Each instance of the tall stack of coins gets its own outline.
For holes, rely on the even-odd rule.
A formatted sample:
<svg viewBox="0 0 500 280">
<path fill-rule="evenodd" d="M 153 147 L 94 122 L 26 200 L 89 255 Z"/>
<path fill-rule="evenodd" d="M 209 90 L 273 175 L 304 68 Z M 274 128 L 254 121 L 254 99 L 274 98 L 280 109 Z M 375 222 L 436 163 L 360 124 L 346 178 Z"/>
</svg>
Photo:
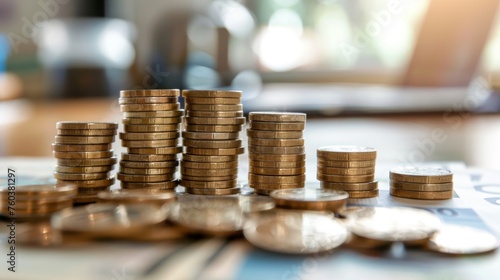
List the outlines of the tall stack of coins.
<svg viewBox="0 0 500 280">
<path fill-rule="evenodd" d="M 355 146 L 329 146 L 318 148 L 317 151 L 318 165 L 317 178 L 321 183 L 321 187 L 325 189 L 341 190 L 348 192 L 350 198 L 372 198 L 378 196 L 378 181 L 375 180 L 375 173 L 376 151 L 374 148 Z"/>
<path fill-rule="evenodd" d="M 238 163 L 238 155 L 243 154 L 244 150 L 239 134 L 245 122 L 242 111 L 241 96 L 241 91 L 208 90 L 183 90 L 186 107 L 186 125 L 183 134 L 183 141 L 184 151 L 181 164 L 181 185 L 185 188 L 187 193 L 205 195 L 226 195 L 240 193 L 237 185 Z"/>
<path fill-rule="evenodd" d="M 249 186 L 252 187 L 257 194 L 269 195 L 272 191 L 279 189 L 303 188 L 305 183 L 305 151 L 303 135 L 303 131 L 305 128 L 306 114 L 300 113 L 262 112 L 251 112 L 249 115 L 249 127 L 247 131 L 250 164 L 249 175 Z"/>
<path fill-rule="evenodd" d="M 180 91 L 176 89 L 160 89 L 156 90 L 121 90 L 119 102 L 123 115 L 124 133 L 120 133 L 121 145 L 127 148 L 128 152 L 122 154 L 120 162 L 120 171 L 117 176 L 121 183 L 121 187 L 125 189 L 144 189 L 173 190 L 177 185 L 175 175 L 178 164 L 177 154 L 181 153 L 182 148 L 179 144 L 180 128 L 183 113 L 178 102 Z"/>
<path fill-rule="evenodd" d="M 118 126 L 118 123 L 96 122 L 60 122 L 56 123 L 57 131 L 55 138 L 55 142 L 52 146 L 54 156 L 57 160 L 57 165 L 55 168 L 54 177 L 57 181 L 59 185 L 66 185 L 71 184 L 78 187 L 78 193 L 74 200 L 75 203 L 88 203 L 98 201 L 96 196 L 99 191 L 108 190 L 110 186 L 114 184 L 115 178 L 110 173 L 117 161 L 111 148 L 114 141 Z"/>
<path fill-rule="evenodd" d="M 390 192 L 392 196 L 412 199 L 427 200 L 436 200 L 451 199 L 453 195 L 453 173 L 446 169 L 426 167 L 399 167 L 390 171 Z"/>
</svg>

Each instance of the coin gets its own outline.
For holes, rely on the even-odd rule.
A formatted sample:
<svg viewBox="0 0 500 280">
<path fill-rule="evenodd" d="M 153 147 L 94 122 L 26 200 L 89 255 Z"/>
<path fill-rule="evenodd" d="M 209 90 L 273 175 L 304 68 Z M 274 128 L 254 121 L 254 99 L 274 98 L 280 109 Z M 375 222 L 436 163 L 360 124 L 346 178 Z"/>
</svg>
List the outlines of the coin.
<svg viewBox="0 0 500 280">
<path fill-rule="evenodd" d="M 238 132 L 242 130 L 242 125 L 204 125 L 186 124 L 185 129 L 187 130 L 185 131 L 196 132 L 226 132 L 224 133 Z"/>
<path fill-rule="evenodd" d="M 341 183 L 325 182 L 321 182 L 320 187 L 326 189 L 343 190 L 348 192 L 355 191 L 370 191 L 378 189 L 378 181 L 371 181 L 373 182 L 359 183 Z"/>
<path fill-rule="evenodd" d="M 188 111 L 242 111 L 244 107 L 240 104 L 223 105 L 203 104 L 186 104 L 185 109 Z"/>
<path fill-rule="evenodd" d="M 325 167 L 322 165 L 318 165 L 317 167 L 318 169 L 318 173 L 326 174 L 331 175 L 355 176 L 362 175 L 371 175 L 375 173 L 375 169 L 374 167 L 364 168 L 343 168 L 329 167 Z"/>
<path fill-rule="evenodd" d="M 248 139 L 248 143 L 249 145 L 258 146 L 262 146 L 283 147 L 290 147 L 303 146 L 304 144 L 304 140 L 303 138 L 293 139 L 272 139 L 254 138 L 250 138 Z"/>
<path fill-rule="evenodd" d="M 122 123 L 126 125 L 143 125 L 162 124 L 177 124 L 182 123 L 182 121 L 181 117 L 177 117 L 175 118 L 124 118 L 122 119 Z"/>
<path fill-rule="evenodd" d="M 135 97 L 176 97 L 180 95 L 180 91 L 177 89 L 140 89 L 136 90 L 121 90 L 120 93 L 120 97 L 124 98 Z"/>
<path fill-rule="evenodd" d="M 253 161 L 260 161 L 275 162 L 279 161 L 283 162 L 288 161 L 288 162 L 297 161 L 304 161 L 307 155 L 303 154 L 291 154 L 287 155 L 267 154 L 254 154 L 250 153 L 249 155 L 249 159 Z"/>
<path fill-rule="evenodd" d="M 489 252 L 497 249 L 499 245 L 498 239 L 491 233 L 481 229 L 467 226 L 447 224 L 443 226 L 440 230 L 433 235 L 429 241 L 428 246 L 429 249 L 435 251 L 447 254 L 461 255 L 472 254 L 479 254 Z"/>
<path fill-rule="evenodd" d="M 57 135 L 68 136 L 111 136 L 116 135 L 116 130 L 96 129 L 57 129 Z"/>
<path fill-rule="evenodd" d="M 374 180 L 375 177 L 374 174 L 368 175 L 356 175 L 350 176 L 332 175 L 328 175 L 321 173 L 317 172 L 317 179 L 321 181 L 333 182 L 342 183 L 363 183 L 375 181 Z"/>
<path fill-rule="evenodd" d="M 56 122 L 56 128 L 59 129 L 77 129 L 75 130 L 84 129 L 90 129 L 95 130 L 99 129 L 112 130 L 116 130 L 118 127 L 118 123 L 112 122 L 76 122 L 66 121 Z"/>
<path fill-rule="evenodd" d="M 271 131 L 255 130 L 247 129 L 247 136 L 250 137 L 256 138 L 273 139 L 296 139 L 303 138 L 303 131 Z"/>
<path fill-rule="evenodd" d="M 220 169 L 194 169 L 185 167 L 181 167 L 181 173 L 182 175 L 193 176 L 228 176 L 235 175 L 238 173 L 238 169 L 236 168 Z"/>
<path fill-rule="evenodd" d="M 238 155 L 231 155 L 221 156 L 201 155 L 183 154 L 182 159 L 183 161 L 190 162 L 198 162 L 202 163 L 205 162 L 209 163 L 224 162 L 233 162 L 238 160 Z"/>
<path fill-rule="evenodd" d="M 159 175 L 175 173 L 176 169 L 175 167 L 169 168 L 134 168 L 120 167 L 120 173 L 126 174 L 137 175 Z"/>
<path fill-rule="evenodd" d="M 269 122 L 265 122 L 249 121 L 249 125 L 248 128 L 252 130 L 278 131 L 301 131 L 305 129 L 305 123 L 291 123 Z"/>
<path fill-rule="evenodd" d="M 168 110 L 166 111 L 143 111 L 127 112 L 123 112 L 123 117 L 128 118 L 170 118 L 181 117 L 185 111 L 181 110 Z"/>
<path fill-rule="evenodd" d="M 187 117 L 197 117 L 218 118 L 228 118 L 239 117 L 243 117 L 243 111 L 219 111 L 221 112 L 213 111 L 189 111 L 187 115 Z"/>
<path fill-rule="evenodd" d="M 134 112 L 155 111 L 172 111 L 179 110 L 180 106 L 180 103 L 176 102 L 178 103 L 168 103 L 146 104 L 134 104 L 120 105 L 120 108 L 122 112 Z"/>
<path fill-rule="evenodd" d="M 110 151 L 106 151 L 84 152 L 53 152 L 54 157 L 57 159 L 96 159 L 109 158 L 113 156 L 113 150 L 108 150 Z"/>
<path fill-rule="evenodd" d="M 233 140 L 238 139 L 239 135 L 239 133 L 237 132 L 223 133 L 201 132 L 195 132 L 183 131 L 181 136 L 185 139 L 196 140 Z"/>
<path fill-rule="evenodd" d="M 172 181 L 156 182 L 122 182 L 120 183 L 122 188 L 125 189 L 146 189 L 167 190 L 171 190 L 178 186 L 178 181 L 174 180 L 170 180 Z"/>
<path fill-rule="evenodd" d="M 377 189 L 373 189 L 375 190 L 363 190 L 353 191 L 349 191 L 349 198 L 354 199 L 369 198 L 373 198 L 378 196 L 379 194 L 379 190 Z"/>
<path fill-rule="evenodd" d="M 16 199 L 39 199 L 46 198 L 46 199 L 62 197 L 66 197 L 70 198 L 75 196 L 77 193 L 77 187 L 71 182 L 66 183 L 68 184 L 57 186 L 54 184 L 48 184 L 26 185 L 16 185 L 15 191 Z M 0 196 L 8 196 L 11 191 L 13 190 L 9 190 L 8 186 L 0 186 Z"/>
<path fill-rule="evenodd" d="M 185 100 L 186 104 L 205 104 L 232 105 L 236 105 L 241 103 L 241 98 L 217 98 L 209 97 L 211 98 L 195 97 L 185 97 Z"/>
<path fill-rule="evenodd" d="M 169 161 L 160 161 L 156 162 L 154 161 L 150 162 L 138 161 L 129 161 L 121 160 L 120 163 L 120 167 L 133 168 L 145 168 L 143 169 L 152 168 L 171 168 L 175 167 L 179 165 L 177 160 Z"/>
<path fill-rule="evenodd" d="M 427 191 L 425 192 L 413 191 L 397 189 L 391 188 L 390 192 L 391 196 L 395 196 L 398 197 L 411 199 L 428 200 L 440 200 L 449 199 L 453 198 L 453 191 L 439 191 L 431 192 Z"/>
<path fill-rule="evenodd" d="M 107 144 L 83 145 L 65 144 L 52 144 L 52 150 L 56 152 L 81 152 L 102 151 L 106 151 L 111 149 L 113 144 L 109 143 Z"/>
<path fill-rule="evenodd" d="M 249 242 L 258 247 L 266 250 L 283 253 L 294 254 L 311 254 L 331 250 L 341 245 L 347 240 L 348 234 L 343 222 L 326 214 L 314 212 L 309 212 L 289 210 L 279 210 L 264 216 L 256 216 L 251 218 L 244 228 L 244 236 Z"/>
<path fill-rule="evenodd" d="M 182 146 L 177 146 L 175 147 L 170 147 L 150 148 L 128 148 L 128 153 L 131 154 L 145 154 L 150 155 L 177 154 L 182 152 Z"/>
<path fill-rule="evenodd" d="M 193 176 L 189 175 L 181 174 L 182 177 L 181 180 L 188 181 L 197 181 L 206 182 L 225 181 L 229 181 L 237 179 L 237 175 L 236 174 L 227 176 Z"/>
<path fill-rule="evenodd" d="M 453 178 L 453 173 L 448 170 L 440 168 L 420 167 L 405 166 L 392 169 L 390 172 L 390 179 L 402 182 L 417 183 L 447 183 L 452 182 Z"/>
<path fill-rule="evenodd" d="M 185 192 L 190 194 L 203 195 L 229 195 L 238 194 L 240 191 L 240 187 L 226 188 L 219 189 L 215 188 L 193 188 L 185 187 Z"/>
<path fill-rule="evenodd" d="M 97 195 L 98 200 L 103 202 L 107 202 L 125 204 L 147 203 L 156 204 L 162 204 L 172 202 L 176 200 L 176 196 L 175 192 L 162 192 L 154 190 L 126 190 L 114 190 L 106 192 L 99 192 Z"/>
<path fill-rule="evenodd" d="M 136 141 L 122 140 L 122 145 L 123 147 L 132 148 L 153 148 L 164 147 L 175 146 L 179 143 L 177 139 L 166 139 L 164 140 L 148 140 Z"/>
<path fill-rule="evenodd" d="M 453 183 L 448 183 L 430 184 L 408 183 L 404 182 L 392 181 L 390 183 L 390 187 L 396 189 L 414 191 L 425 192 L 423 191 L 433 192 L 448 191 L 452 191 L 453 189 Z"/>
<path fill-rule="evenodd" d="M 205 169 L 233 169 L 238 167 L 238 163 L 237 161 L 229 162 L 208 162 L 210 163 L 204 162 L 197 162 L 181 161 L 181 164 L 182 168 L 200 169 L 204 170 Z"/>
<path fill-rule="evenodd" d="M 345 161 L 327 160 L 323 160 L 319 157 L 317 162 L 318 166 L 328 167 L 345 168 L 364 168 L 375 167 L 375 160 L 363 161 Z"/>
<path fill-rule="evenodd" d="M 95 166 L 106 166 L 113 165 L 117 163 L 117 158 L 115 157 L 110 157 L 112 158 L 89 159 L 57 159 L 57 165 L 71 167 L 76 167 Z"/>
<path fill-rule="evenodd" d="M 244 154 L 244 149 L 243 147 L 222 149 L 223 148 L 215 149 L 209 149 L 197 148 L 185 147 L 185 153 L 189 154 L 198 155 L 208 155 L 215 156 L 234 155 Z"/>
<path fill-rule="evenodd" d="M 249 182 L 252 183 L 280 183 L 284 184 L 295 183 L 303 182 L 305 179 L 305 175 L 282 176 L 274 176 L 258 175 L 250 173 L 249 174 Z"/>
<path fill-rule="evenodd" d="M 55 138 L 55 143 L 58 144 L 104 144 L 113 143 L 115 139 L 114 136 L 91 136 L 87 137 L 81 136 L 62 136 L 56 135 Z"/>
<path fill-rule="evenodd" d="M 281 155 L 300 154 L 304 154 L 305 150 L 305 146 L 285 147 L 280 147 L 258 146 L 248 146 L 249 153 L 262 154 L 274 154 Z"/>
<path fill-rule="evenodd" d="M 176 132 L 180 131 L 180 125 L 178 124 L 168 124 L 164 125 L 124 125 L 124 130 L 127 132 Z"/>
<path fill-rule="evenodd" d="M 271 193 L 270 195 L 273 199 L 277 207 L 294 209 L 311 210 L 321 211 L 326 210 L 337 212 L 345 208 L 349 194 L 344 191 L 340 191 L 320 189 L 307 189 L 302 188 L 298 189 L 291 189 L 277 190 Z"/>
<path fill-rule="evenodd" d="M 254 191 L 255 194 L 259 195 L 268 196 L 274 191 L 275 191 L 275 189 L 269 190 L 265 189 L 261 189 L 255 188 Z"/>
<path fill-rule="evenodd" d="M 207 188 L 218 189 L 229 188 L 233 188 L 237 186 L 237 180 L 219 181 L 210 181 L 206 182 L 202 181 L 192 181 L 183 179 L 180 181 L 180 185 L 184 187 L 191 188 Z"/>
<path fill-rule="evenodd" d="M 249 120 L 253 121 L 266 122 L 305 122 L 306 120 L 306 114 L 302 113 L 277 112 L 250 112 L 249 115 Z"/>
<path fill-rule="evenodd" d="M 174 175 L 172 174 L 150 175 L 133 175 L 129 174 L 117 173 L 117 177 L 120 181 L 125 182 L 154 182 L 171 181 L 174 179 Z"/>
<path fill-rule="evenodd" d="M 306 162 L 304 160 L 302 161 L 263 161 L 249 160 L 249 165 L 254 167 L 271 168 L 302 168 L 306 166 Z"/>
<path fill-rule="evenodd" d="M 198 140 L 184 139 L 183 141 L 183 145 L 186 146 L 194 148 L 208 148 L 212 149 L 217 148 L 237 148 L 242 146 L 242 141 L 241 139 L 229 140 Z"/>
<path fill-rule="evenodd" d="M 134 141 L 140 141 L 159 140 L 174 139 L 179 138 L 180 134 L 178 131 L 174 131 L 176 132 L 168 132 L 146 133 L 120 133 L 120 135 L 119 136 L 121 140 Z"/>
<path fill-rule="evenodd" d="M 256 189 L 263 190 L 268 190 L 273 191 L 271 190 L 285 189 L 304 188 L 305 184 L 304 182 L 292 183 L 269 183 L 253 182 L 249 184 L 249 187 Z"/>
<path fill-rule="evenodd" d="M 74 199 L 74 203 L 75 205 L 84 204 L 94 203 L 97 202 L 97 196 L 95 195 L 81 195 L 83 196 L 79 196 Z"/>
<path fill-rule="evenodd" d="M 140 104 L 159 103 L 177 103 L 179 98 L 175 97 L 129 97 L 125 98 L 118 98 L 119 104 Z"/>
<path fill-rule="evenodd" d="M 245 118 L 243 117 L 227 118 L 219 118 L 197 117 L 186 117 L 185 119 L 187 124 L 196 124 L 217 125 L 243 125 L 245 122 Z"/>
<path fill-rule="evenodd" d="M 77 180 L 96 180 L 108 178 L 109 174 L 109 172 L 97 173 L 64 173 L 54 172 L 53 174 L 55 179 L 60 180 L 72 181 Z"/>
<path fill-rule="evenodd" d="M 106 179 L 96 180 L 75 181 L 71 181 L 57 180 L 57 185 L 64 185 L 73 184 L 79 188 L 93 188 L 110 186 L 114 184 L 115 183 L 115 179 L 114 177 L 110 177 Z"/>
<path fill-rule="evenodd" d="M 351 161 L 351 160 L 355 161 L 359 161 L 376 160 L 376 151 L 374 148 L 358 146 L 324 146 L 326 147 L 321 147 L 317 149 L 317 157 L 324 160 Z"/>
<path fill-rule="evenodd" d="M 228 90 L 183 90 L 182 92 L 182 96 L 185 97 L 202 97 L 209 98 L 207 97 L 218 98 L 241 98 L 242 96 L 242 92 L 240 91 Z"/>
<path fill-rule="evenodd" d="M 295 168 L 270 168 L 266 167 L 262 168 L 263 167 L 258 167 L 250 166 L 249 172 L 254 174 L 265 175 L 297 175 L 304 174 L 305 172 L 305 167 Z"/>
<path fill-rule="evenodd" d="M 109 191 L 110 187 L 111 186 L 105 186 L 103 187 L 82 188 L 79 188 L 77 197 L 93 195 L 94 196 L 98 195 L 96 194 L 103 191 Z"/>
<path fill-rule="evenodd" d="M 427 240 L 436 232 L 441 228 L 441 222 L 439 218 L 428 211 L 420 209 L 405 207 L 366 207 L 347 214 L 347 220 L 348 228 L 355 234 L 370 239 L 383 241 L 400 242 Z"/>
<path fill-rule="evenodd" d="M 152 162 L 169 161 L 173 161 L 177 160 L 177 155 L 175 154 L 132 154 L 122 153 L 121 156 L 121 160 L 123 161 L 144 162 Z"/>
<path fill-rule="evenodd" d="M 61 166 L 56 166 L 54 171 L 61 173 L 97 173 L 108 172 L 112 170 L 114 168 L 111 166 L 99 166 L 81 167 Z"/>
</svg>

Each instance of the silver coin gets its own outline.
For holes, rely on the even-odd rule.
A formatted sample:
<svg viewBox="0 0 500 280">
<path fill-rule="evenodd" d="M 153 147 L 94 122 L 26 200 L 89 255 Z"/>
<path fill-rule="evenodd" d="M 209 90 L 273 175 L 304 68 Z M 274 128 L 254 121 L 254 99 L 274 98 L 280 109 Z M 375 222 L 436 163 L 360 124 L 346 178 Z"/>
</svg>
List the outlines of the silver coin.
<svg viewBox="0 0 500 280">
<path fill-rule="evenodd" d="M 428 246 L 429 249 L 443 253 L 463 255 L 466 254 L 477 254 L 492 251 L 498 248 L 499 242 L 497 238 L 492 234 L 484 230 L 479 229 L 466 226 L 454 225 L 445 225 L 436 233 L 432 237 L 429 241 Z"/>
</svg>

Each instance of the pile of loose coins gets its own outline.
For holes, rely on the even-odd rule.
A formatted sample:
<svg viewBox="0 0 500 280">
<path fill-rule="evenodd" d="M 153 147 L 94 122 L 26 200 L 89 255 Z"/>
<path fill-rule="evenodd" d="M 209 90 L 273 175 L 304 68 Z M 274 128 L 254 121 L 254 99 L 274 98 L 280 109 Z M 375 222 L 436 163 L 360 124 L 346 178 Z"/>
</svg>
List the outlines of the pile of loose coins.
<svg viewBox="0 0 500 280">
<path fill-rule="evenodd" d="M 256 112 L 251 112 L 249 115 L 249 126 L 247 131 L 250 168 L 249 169 L 249 186 L 254 189 L 255 194 L 269 195 L 272 191 L 280 189 L 303 188 L 305 183 L 305 152 L 303 134 L 305 127 L 306 115 L 301 113 Z"/>
<path fill-rule="evenodd" d="M 74 200 L 75 203 L 86 203 L 95 202 L 97 193 L 104 190 L 109 190 L 109 187 L 114 184 L 115 178 L 110 173 L 117 161 L 111 148 L 114 141 L 118 126 L 118 123 L 96 122 L 60 122 L 56 123 L 57 131 L 55 138 L 55 142 L 52 146 L 53 154 L 57 161 L 57 165 L 55 168 L 54 177 L 57 181 L 59 185 L 66 185 L 71 184 L 78 187 L 78 193 Z"/>
<path fill-rule="evenodd" d="M 400 167 L 390 171 L 390 194 L 393 196 L 404 198 L 426 200 L 438 200 L 451 199 L 453 195 L 453 173 L 450 171 L 445 169 L 426 167 L 409 167 Z"/>
<path fill-rule="evenodd" d="M 185 90 L 181 93 L 185 99 L 186 121 L 185 129 L 182 134 L 184 148 L 181 165 L 181 184 L 185 189 L 186 193 L 204 195 L 226 195 L 239 193 L 240 189 L 237 184 L 238 166 L 238 155 L 245 153 L 239 134 L 245 122 L 243 115 L 241 100 L 242 95 L 241 91 L 210 90 Z"/>
<path fill-rule="evenodd" d="M 340 190 L 348 192 L 350 198 L 372 198 L 378 196 L 378 183 L 375 179 L 375 173 L 376 151 L 374 148 L 354 146 L 329 146 L 317 148 L 317 153 L 318 163 L 317 178 L 321 183 L 321 187 L 325 189 Z"/>
<path fill-rule="evenodd" d="M 121 90 L 119 102 L 123 115 L 124 133 L 120 133 L 121 145 L 127 148 L 128 152 L 122 154 L 120 162 L 120 171 L 117 176 L 121 183 L 121 187 L 125 189 L 142 189 L 173 190 L 177 185 L 176 174 L 178 163 L 177 154 L 182 153 L 182 148 L 179 144 L 180 128 L 183 113 L 178 102 L 179 90 Z"/>
</svg>

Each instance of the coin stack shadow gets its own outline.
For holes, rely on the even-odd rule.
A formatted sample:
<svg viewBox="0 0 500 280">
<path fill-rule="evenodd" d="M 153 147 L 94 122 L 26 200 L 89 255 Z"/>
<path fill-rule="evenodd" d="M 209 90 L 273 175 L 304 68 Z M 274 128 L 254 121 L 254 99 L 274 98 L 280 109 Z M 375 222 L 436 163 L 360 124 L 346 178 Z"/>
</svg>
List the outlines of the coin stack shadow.
<svg viewBox="0 0 500 280">
<path fill-rule="evenodd" d="M 182 148 L 179 144 L 180 128 L 183 113 L 178 102 L 180 91 L 176 89 L 156 89 L 152 90 L 120 90 L 120 107 L 123 114 L 124 133 L 120 133 L 121 145 L 127 148 L 127 153 L 122 153 L 120 164 L 120 171 L 117 176 L 121 183 L 121 187 L 125 189 L 151 189 L 173 191 L 178 184 L 175 175 L 178 164 L 177 154 L 182 153 Z"/>
<path fill-rule="evenodd" d="M 117 161 L 111 148 L 114 141 L 118 126 L 118 123 L 92 122 L 59 122 L 56 124 L 57 130 L 57 134 L 55 137 L 55 142 L 52 146 L 54 156 L 57 160 L 57 165 L 55 168 L 54 177 L 57 181 L 58 185 L 63 185 L 72 184 L 78 187 L 78 194 L 74 199 L 74 203 L 91 203 L 97 201 L 97 193 L 106 190 L 115 183 L 115 178 L 110 173 Z"/>
<path fill-rule="evenodd" d="M 379 193 L 378 187 L 378 183 L 375 179 L 376 150 L 368 147 L 348 146 L 328 146 L 326 147 L 321 147 L 317 149 L 317 178 L 321 183 L 321 187 L 325 189 L 341 190 L 349 193 L 349 198 L 370 198 L 377 197 Z"/>
<path fill-rule="evenodd" d="M 238 165 L 238 155 L 243 154 L 244 150 L 239 134 L 245 122 L 243 115 L 241 100 L 242 91 L 204 90 L 184 90 L 182 94 L 185 99 L 186 109 L 186 121 L 185 130 L 182 134 L 184 150 L 181 163 L 181 184 L 185 189 L 186 193 L 205 195 L 227 195 L 239 193 L 240 190 L 237 183 Z"/>
<path fill-rule="evenodd" d="M 305 128 L 306 114 L 300 113 L 260 112 L 251 112 L 249 115 L 249 126 L 247 131 L 249 156 L 249 185 L 257 194 L 268 195 L 273 191 L 279 189 L 303 188 L 305 183 L 306 159 L 303 135 L 303 131 Z"/>
<path fill-rule="evenodd" d="M 451 171 L 444 169 L 428 167 L 400 167 L 390 171 L 390 193 L 392 196 L 411 199 L 428 200 L 438 200 L 451 199 L 453 196 L 453 174 Z"/>
</svg>

